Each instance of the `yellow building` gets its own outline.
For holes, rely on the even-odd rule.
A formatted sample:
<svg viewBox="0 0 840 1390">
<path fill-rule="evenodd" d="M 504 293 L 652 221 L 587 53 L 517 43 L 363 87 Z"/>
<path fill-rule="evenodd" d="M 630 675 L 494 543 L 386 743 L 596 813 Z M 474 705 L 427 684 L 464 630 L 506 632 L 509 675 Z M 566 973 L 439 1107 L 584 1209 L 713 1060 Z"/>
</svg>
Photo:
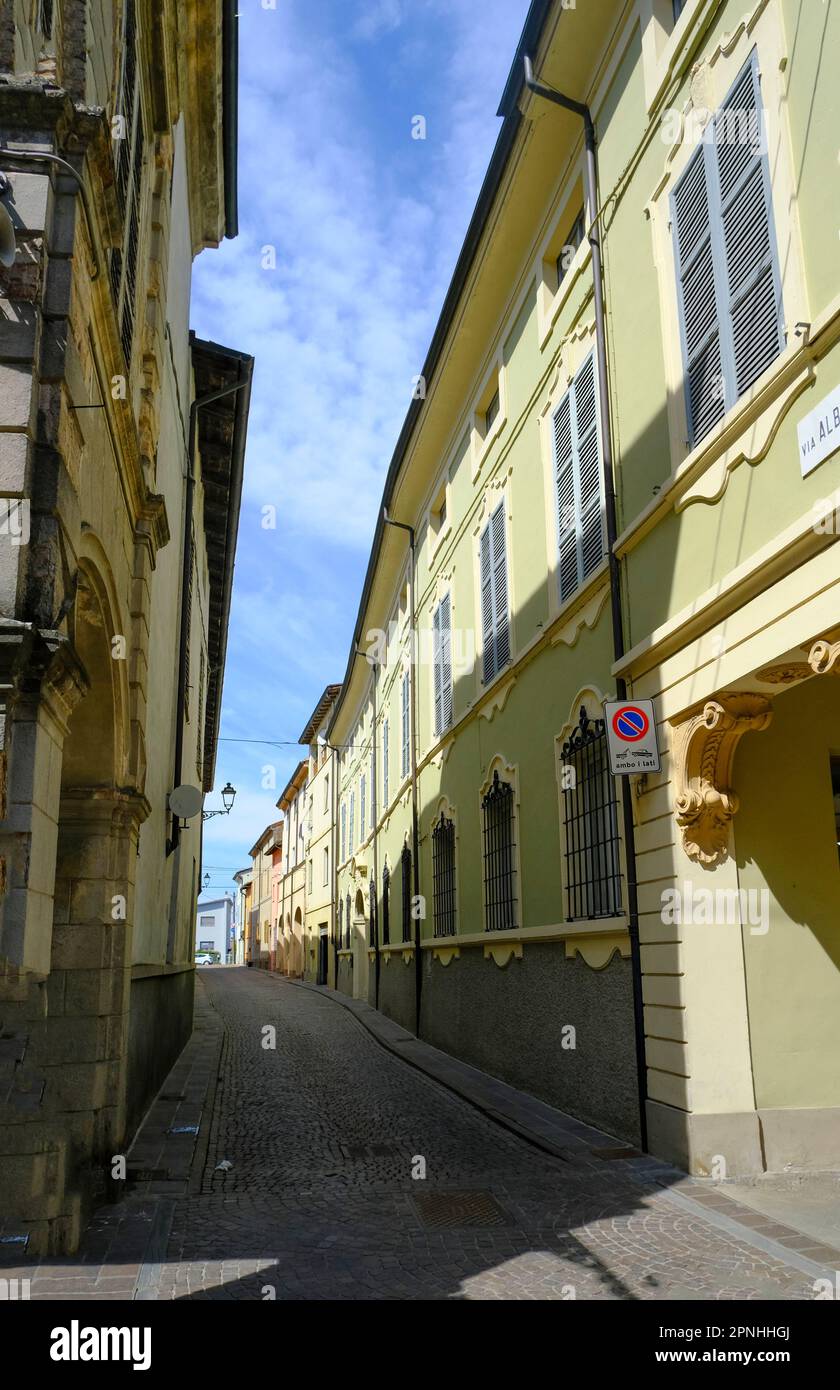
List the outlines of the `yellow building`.
<svg viewBox="0 0 840 1390">
<path fill-rule="evenodd" d="M 0 269 L 0 474 L 5 524 L 0 535 L 0 688 L 0 1030 L 5 1034 L 0 1113 L 0 1225 L 33 1253 L 74 1249 L 89 1201 L 125 1191 L 111 1171 L 192 1029 L 194 911 L 199 887 L 201 815 L 176 816 L 168 797 L 180 783 L 208 791 L 213 783 L 252 359 L 188 333 L 192 257 L 236 232 L 236 24 L 233 6 L 214 0 L 203 6 L 92 2 L 86 5 L 3 4 L 0 22 L 0 133 L 4 235 L 14 226 L 15 261 Z"/>
<path fill-rule="evenodd" d="M 279 930 L 276 969 L 291 978 L 302 978 L 305 970 L 305 952 L 304 941 L 306 917 L 307 891 L 312 886 L 307 880 L 312 871 L 307 862 L 307 845 L 311 832 L 311 810 L 308 792 L 309 760 L 300 761 L 276 804 L 283 813 L 283 849 L 279 867 L 278 900 L 278 918 Z"/>
<path fill-rule="evenodd" d="M 502 99 L 500 136 L 387 478 L 345 676 L 327 736 L 342 751 L 336 811 L 338 990 L 368 1001 L 431 1042 L 603 1128 L 705 1175 L 834 1164 L 840 1146 L 840 868 L 838 864 L 840 603 L 837 542 L 840 489 L 840 186 L 836 177 L 837 83 L 824 54 L 840 50 L 840 13 L 807 0 L 588 0 L 588 4 L 533 3 Z M 607 700 L 652 701 L 661 766 L 627 777 L 612 772 Z"/>
<path fill-rule="evenodd" d="M 327 685 L 300 737 L 300 743 L 309 747 L 305 850 L 307 862 L 306 875 L 304 961 L 304 978 L 325 985 L 333 978 L 335 969 L 334 848 L 336 782 L 336 754 L 327 741 L 326 731 L 341 689 L 340 684 Z"/>
<path fill-rule="evenodd" d="M 278 941 L 279 928 L 274 887 L 274 856 L 282 850 L 284 831 L 283 823 L 279 821 L 268 826 L 249 852 L 252 862 L 252 891 L 250 905 L 250 921 L 246 936 L 247 943 L 246 961 L 266 969 L 272 968 L 279 948 Z"/>
</svg>

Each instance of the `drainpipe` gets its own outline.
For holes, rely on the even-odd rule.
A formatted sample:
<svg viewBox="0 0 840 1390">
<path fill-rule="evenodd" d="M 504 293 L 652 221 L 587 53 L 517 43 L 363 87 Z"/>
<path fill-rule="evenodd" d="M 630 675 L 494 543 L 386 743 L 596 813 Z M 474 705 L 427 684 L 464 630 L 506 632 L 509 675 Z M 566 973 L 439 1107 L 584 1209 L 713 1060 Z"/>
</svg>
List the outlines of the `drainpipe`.
<svg viewBox="0 0 840 1390">
<path fill-rule="evenodd" d="M 415 598 L 415 532 L 413 526 L 391 519 L 386 506 L 383 510 L 383 520 L 385 524 L 408 532 L 410 553 L 409 574 L 409 616 L 410 638 L 409 683 L 409 717 L 410 759 L 412 814 L 413 872 L 414 900 L 418 903 L 420 896 L 419 863 L 419 834 L 416 733 L 416 676 L 415 672 L 417 656 Z M 422 986 L 421 931 L 420 916 L 415 917 L 415 990 L 416 1036 L 420 1038 L 420 1013 Z"/>
<path fill-rule="evenodd" d="M 619 661 L 625 654 L 620 565 L 615 550 L 617 532 L 603 286 L 603 275 L 597 193 L 596 132 L 589 107 L 535 80 L 530 56 L 524 55 L 525 85 L 534 95 L 557 104 L 582 118 L 584 126 L 586 200 L 593 219 L 588 232 L 592 263 L 599 398 L 599 420 L 601 437 L 614 660 Z M 628 910 L 633 990 L 635 1048 L 637 1071 L 640 1140 L 642 1149 L 647 1151 L 646 1078 L 646 1060 L 639 931 L 635 839 L 631 789 L 628 777 L 622 777 L 622 816 L 628 879 Z M 616 678 L 616 697 L 622 701 L 628 696 L 624 677 Z"/>
<path fill-rule="evenodd" d="M 190 407 L 188 443 L 188 467 L 185 494 L 183 552 L 179 633 L 178 677 L 173 787 L 181 785 L 186 701 L 186 660 L 189 637 L 186 619 L 189 600 L 189 591 L 193 560 L 192 529 L 195 483 L 195 464 L 197 433 L 197 414 L 201 407 L 238 391 L 248 384 L 248 376 L 243 377 L 240 365 L 240 381 L 193 400 Z M 167 857 L 180 845 L 180 818 L 172 816 L 171 834 L 166 844 Z"/>
</svg>

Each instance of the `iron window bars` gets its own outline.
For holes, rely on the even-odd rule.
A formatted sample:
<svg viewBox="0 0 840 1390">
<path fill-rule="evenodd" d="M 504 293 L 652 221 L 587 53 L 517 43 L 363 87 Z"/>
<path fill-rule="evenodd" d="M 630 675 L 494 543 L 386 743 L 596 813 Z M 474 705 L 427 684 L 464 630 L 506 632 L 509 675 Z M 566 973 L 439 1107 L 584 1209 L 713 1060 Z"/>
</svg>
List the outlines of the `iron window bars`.
<svg viewBox="0 0 840 1390">
<path fill-rule="evenodd" d="M 455 823 L 446 817 L 442 810 L 439 820 L 435 823 L 432 834 L 434 937 L 453 936 L 456 930 L 456 881 L 455 858 Z"/>
<path fill-rule="evenodd" d="M 564 809 L 567 910 L 567 921 L 620 915 L 621 909 L 621 882 L 617 809 L 613 780 L 609 768 L 605 723 L 601 720 L 590 720 L 586 710 L 582 705 L 577 726 L 563 745 L 561 752 L 562 763 L 574 771 L 573 786 L 563 789 Z"/>
<path fill-rule="evenodd" d="M 389 915 L 390 871 L 387 864 L 383 867 L 382 876 L 382 944 L 386 946 L 390 944 L 389 939 Z"/>
<path fill-rule="evenodd" d="M 402 919 L 402 941 L 408 943 L 411 939 L 411 852 L 408 845 L 404 845 L 401 855 L 401 869 L 402 901 L 401 905 Z"/>
<path fill-rule="evenodd" d="M 490 788 L 482 799 L 484 854 L 484 880 L 486 927 L 487 931 L 511 929 L 516 926 L 516 885 L 513 788 L 511 784 L 500 779 L 496 769 Z"/>
</svg>

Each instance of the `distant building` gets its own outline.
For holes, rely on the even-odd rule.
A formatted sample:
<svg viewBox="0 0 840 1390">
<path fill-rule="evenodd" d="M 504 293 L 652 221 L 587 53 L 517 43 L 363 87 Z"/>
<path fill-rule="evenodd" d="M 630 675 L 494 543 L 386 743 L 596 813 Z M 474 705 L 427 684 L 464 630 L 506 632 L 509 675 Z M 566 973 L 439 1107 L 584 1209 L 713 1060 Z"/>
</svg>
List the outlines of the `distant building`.
<svg viewBox="0 0 840 1390">
<path fill-rule="evenodd" d="M 238 870 L 233 876 L 234 881 L 237 885 L 237 895 L 235 911 L 234 936 L 234 954 L 233 959 L 236 964 L 244 964 L 246 959 L 246 935 L 250 912 L 253 871 L 251 867 Z"/>
<path fill-rule="evenodd" d="M 234 900 L 232 894 L 226 894 L 220 898 L 199 902 L 197 910 L 195 943 L 196 955 L 207 950 L 218 953 L 220 964 L 232 963 L 234 959 Z"/>
</svg>

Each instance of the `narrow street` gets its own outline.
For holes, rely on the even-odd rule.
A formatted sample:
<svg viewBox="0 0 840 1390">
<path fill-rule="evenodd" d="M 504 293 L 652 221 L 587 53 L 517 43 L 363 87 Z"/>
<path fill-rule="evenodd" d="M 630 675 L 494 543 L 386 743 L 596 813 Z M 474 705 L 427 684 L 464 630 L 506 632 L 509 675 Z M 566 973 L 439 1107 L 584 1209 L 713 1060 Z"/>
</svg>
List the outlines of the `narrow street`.
<svg viewBox="0 0 840 1390">
<path fill-rule="evenodd" d="M 566 1158 L 543 1152 L 389 1051 L 336 999 L 256 970 L 235 967 L 200 970 L 196 1032 L 153 1106 L 129 1156 L 129 1195 L 94 1216 L 79 1256 L 17 1271 L 32 1280 L 32 1298 L 203 1299 L 814 1299 L 814 1279 L 826 1271 L 806 1238 L 787 1257 L 782 1247 L 793 1234 L 649 1158 L 599 1158 L 592 1152 L 591 1135 L 609 1155 L 609 1139 L 567 1118 L 569 1145 Z M 535 1113 L 535 1101 L 522 1095 L 523 1113 Z M 168 1132 L 197 1124 L 198 1134 Z"/>
</svg>

